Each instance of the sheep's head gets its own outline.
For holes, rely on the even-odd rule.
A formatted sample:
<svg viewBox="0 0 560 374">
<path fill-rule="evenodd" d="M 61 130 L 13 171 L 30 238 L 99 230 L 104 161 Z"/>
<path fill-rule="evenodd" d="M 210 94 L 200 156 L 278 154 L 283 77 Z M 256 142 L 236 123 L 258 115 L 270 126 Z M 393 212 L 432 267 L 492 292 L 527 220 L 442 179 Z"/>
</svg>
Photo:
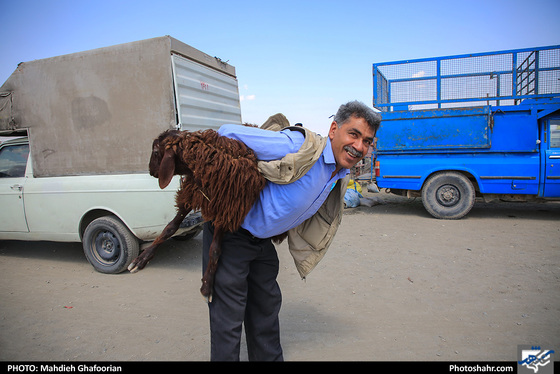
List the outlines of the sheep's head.
<svg viewBox="0 0 560 374">
<path fill-rule="evenodd" d="M 179 132 L 175 130 L 167 130 L 154 140 L 152 146 L 152 151 L 149 163 L 149 171 L 150 175 L 158 179 L 160 188 L 165 188 L 170 183 L 172 178 L 175 173 L 175 153 L 172 147 L 166 147 L 172 137 L 176 136 Z"/>
</svg>

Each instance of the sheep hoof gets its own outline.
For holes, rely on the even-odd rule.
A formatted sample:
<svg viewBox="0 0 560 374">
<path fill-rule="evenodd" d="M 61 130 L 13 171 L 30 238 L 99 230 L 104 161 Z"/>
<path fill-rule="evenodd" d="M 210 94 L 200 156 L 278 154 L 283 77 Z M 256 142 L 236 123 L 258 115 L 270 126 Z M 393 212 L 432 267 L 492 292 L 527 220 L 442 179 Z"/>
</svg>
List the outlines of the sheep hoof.
<svg viewBox="0 0 560 374">
<path fill-rule="evenodd" d="M 207 303 L 211 303 L 212 301 L 212 293 L 210 292 L 205 292 L 201 290 L 201 294 L 202 296 L 206 302 Z"/>
<path fill-rule="evenodd" d="M 212 285 L 210 285 L 214 282 L 208 282 L 203 276 L 202 281 L 202 285 L 200 289 L 200 292 L 203 297 L 206 301 L 207 303 L 211 303 L 212 301 Z"/>
<path fill-rule="evenodd" d="M 138 266 L 133 263 L 128 266 L 128 269 L 130 273 L 135 273 L 139 271 Z"/>
</svg>

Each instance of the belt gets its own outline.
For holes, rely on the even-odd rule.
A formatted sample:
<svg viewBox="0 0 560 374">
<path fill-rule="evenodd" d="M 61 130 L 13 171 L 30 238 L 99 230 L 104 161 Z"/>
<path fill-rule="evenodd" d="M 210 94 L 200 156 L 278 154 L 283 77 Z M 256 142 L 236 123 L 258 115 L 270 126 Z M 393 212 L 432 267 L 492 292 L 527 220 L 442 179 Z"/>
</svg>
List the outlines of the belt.
<svg viewBox="0 0 560 374">
<path fill-rule="evenodd" d="M 243 234 L 243 235 L 248 237 L 252 240 L 254 241 L 258 241 L 267 240 L 265 239 L 259 238 L 255 236 L 249 231 L 241 227 L 240 227 L 238 231 L 239 233 Z"/>
</svg>

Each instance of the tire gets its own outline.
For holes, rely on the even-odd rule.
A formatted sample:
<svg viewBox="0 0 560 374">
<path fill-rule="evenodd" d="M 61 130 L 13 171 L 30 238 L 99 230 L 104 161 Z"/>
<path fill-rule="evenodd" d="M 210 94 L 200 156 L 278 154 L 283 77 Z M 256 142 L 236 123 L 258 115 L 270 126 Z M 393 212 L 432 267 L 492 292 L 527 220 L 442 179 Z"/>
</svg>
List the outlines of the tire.
<svg viewBox="0 0 560 374">
<path fill-rule="evenodd" d="M 128 266 L 139 254 L 139 244 L 138 240 L 126 226 L 117 218 L 113 216 L 105 216 L 93 220 L 85 229 L 82 242 L 85 255 L 87 259 L 94 268 L 101 273 L 116 274 L 126 270 Z"/>
<path fill-rule="evenodd" d="M 459 219 L 465 216 L 472 209 L 475 199 L 475 191 L 473 185 L 469 179 L 461 173 L 455 172 L 444 172 L 435 174 L 428 178 L 422 190 L 422 201 L 425 208 L 433 217 L 440 219 Z"/>
</svg>

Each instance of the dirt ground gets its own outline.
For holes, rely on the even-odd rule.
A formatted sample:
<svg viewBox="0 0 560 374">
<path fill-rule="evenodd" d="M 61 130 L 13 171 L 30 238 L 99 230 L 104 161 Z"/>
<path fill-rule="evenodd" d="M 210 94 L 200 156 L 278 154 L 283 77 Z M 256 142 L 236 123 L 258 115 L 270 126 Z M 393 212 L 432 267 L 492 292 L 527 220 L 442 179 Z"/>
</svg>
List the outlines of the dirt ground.
<svg viewBox="0 0 560 374">
<path fill-rule="evenodd" d="M 326 256 L 305 281 L 299 279 L 285 243 L 278 248 L 281 265 L 279 279 L 284 301 L 280 316 L 284 357 L 288 361 L 409 361 L 440 361 L 517 360 L 517 345 L 538 345 L 547 349 L 560 350 L 560 202 L 543 204 L 501 203 L 477 203 L 467 218 L 457 221 L 435 220 L 423 209 L 420 199 L 410 200 L 389 195 L 367 193 L 381 204 L 345 210 L 342 226 Z M 207 306 L 199 293 L 201 273 L 201 239 L 200 235 L 189 242 L 167 241 L 146 269 L 136 274 L 105 275 L 95 272 L 85 259 L 80 244 L 0 241 L 0 360 L 81 361 L 209 361 L 209 332 Z M 246 359 L 246 349 L 242 345 L 242 359 Z"/>
</svg>

